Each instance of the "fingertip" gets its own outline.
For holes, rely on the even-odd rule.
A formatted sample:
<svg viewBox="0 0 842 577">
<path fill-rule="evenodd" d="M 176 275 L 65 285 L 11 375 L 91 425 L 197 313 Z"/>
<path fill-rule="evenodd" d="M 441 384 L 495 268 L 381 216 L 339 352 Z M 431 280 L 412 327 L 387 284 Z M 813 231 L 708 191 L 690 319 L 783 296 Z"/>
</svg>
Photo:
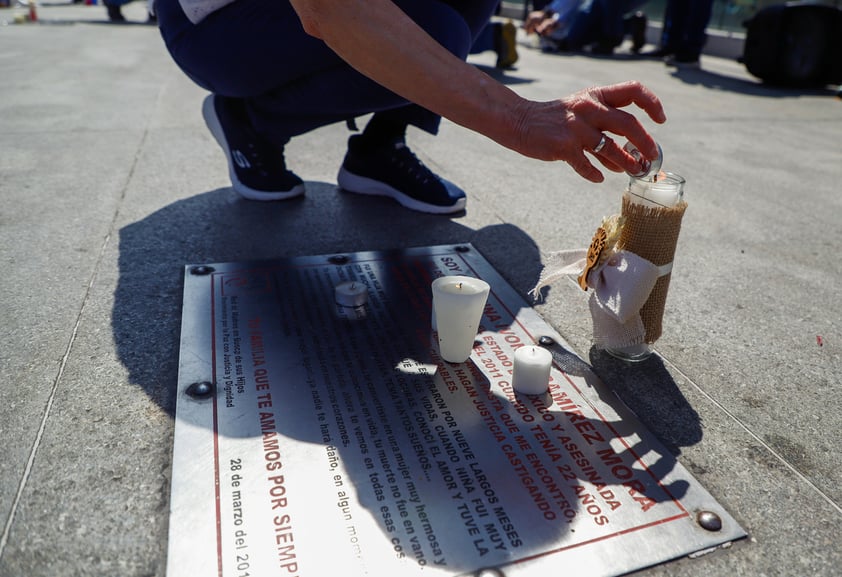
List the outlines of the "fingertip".
<svg viewBox="0 0 842 577">
<path fill-rule="evenodd" d="M 652 120 L 659 124 L 663 124 L 666 120 L 666 115 L 664 110 L 659 101 L 657 105 L 647 111 L 649 115 Z"/>
<path fill-rule="evenodd" d="M 586 170 L 574 169 L 581 177 L 590 182 L 598 184 L 604 181 L 604 177 L 600 171 L 592 167 Z"/>
</svg>

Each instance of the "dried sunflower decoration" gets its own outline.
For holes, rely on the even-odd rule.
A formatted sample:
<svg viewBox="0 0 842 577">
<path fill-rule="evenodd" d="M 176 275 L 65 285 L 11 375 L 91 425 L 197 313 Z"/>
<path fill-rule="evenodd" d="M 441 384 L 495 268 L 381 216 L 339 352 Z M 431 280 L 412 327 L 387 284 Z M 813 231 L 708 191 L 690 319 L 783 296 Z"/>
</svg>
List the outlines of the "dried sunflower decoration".
<svg viewBox="0 0 842 577">
<path fill-rule="evenodd" d="M 589 273 L 600 266 L 612 255 L 621 249 L 619 243 L 625 218 L 619 215 L 614 215 L 609 217 L 604 217 L 602 224 L 597 230 L 588 249 L 585 266 L 578 278 L 579 285 L 585 292 L 589 288 L 588 281 Z"/>
<path fill-rule="evenodd" d="M 617 214 L 609 217 L 604 217 L 601 225 L 594 236 L 589 249 L 578 249 L 558 251 L 544 255 L 545 265 L 536 286 L 529 293 L 538 301 L 541 297 L 541 290 L 568 275 L 579 275 L 579 285 L 586 291 L 588 287 L 587 279 L 589 273 L 597 269 L 606 262 L 610 257 L 622 248 L 619 243 L 625 218 Z"/>
</svg>

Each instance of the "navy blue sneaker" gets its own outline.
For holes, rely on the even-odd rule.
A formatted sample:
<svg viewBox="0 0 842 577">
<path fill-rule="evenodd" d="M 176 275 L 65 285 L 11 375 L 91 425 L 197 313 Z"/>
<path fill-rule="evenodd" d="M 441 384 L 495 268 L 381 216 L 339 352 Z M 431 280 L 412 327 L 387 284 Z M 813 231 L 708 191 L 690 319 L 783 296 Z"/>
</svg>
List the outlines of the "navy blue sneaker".
<svg viewBox="0 0 842 577">
<path fill-rule="evenodd" d="M 209 129 L 225 153 L 228 161 L 230 177 L 233 189 L 246 199 L 261 201 L 272 201 L 290 199 L 304 194 L 305 190 L 303 182 L 297 175 L 286 169 L 282 151 L 254 131 L 246 115 L 245 110 L 238 110 L 236 105 L 237 101 L 211 94 L 203 100 L 202 114 Z"/>
<path fill-rule="evenodd" d="M 339 187 L 345 191 L 361 194 L 391 197 L 407 208 L 421 212 L 437 214 L 447 214 L 464 210 L 466 203 L 466 195 L 461 189 L 452 183 L 436 175 L 415 156 L 401 139 L 388 144 L 374 147 L 367 146 L 361 135 L 353 135 L 349 140 L 347 153 L 337 179 Z"/>
</svg>

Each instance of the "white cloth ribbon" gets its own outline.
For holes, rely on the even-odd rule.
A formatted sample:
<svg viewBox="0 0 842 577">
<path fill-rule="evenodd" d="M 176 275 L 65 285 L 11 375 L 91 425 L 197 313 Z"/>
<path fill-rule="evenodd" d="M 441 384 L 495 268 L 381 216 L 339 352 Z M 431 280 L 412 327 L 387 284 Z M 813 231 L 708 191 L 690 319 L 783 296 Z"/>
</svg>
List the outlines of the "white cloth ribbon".
<svg viewBox="0 0 842 577">
<path fill-rule="evenodd" d="M 660 267 L 629 251 L 618 251 L 607 258 L 603 263 L 588 274 L 588 286 L 593 289 L 589 302 L 593 323 L 595 347 L 610 348 L 624 347 L 644 343 L 645 329 L 639 313 L 659 278 L 671 272 L 672 262 Z M 566 275 L 579 275 L 585 269 L 587 249 L 562 251 L 549 255 L 538 283 L 531 293 L 537 297 L 543 287 Z"/>
</svg>

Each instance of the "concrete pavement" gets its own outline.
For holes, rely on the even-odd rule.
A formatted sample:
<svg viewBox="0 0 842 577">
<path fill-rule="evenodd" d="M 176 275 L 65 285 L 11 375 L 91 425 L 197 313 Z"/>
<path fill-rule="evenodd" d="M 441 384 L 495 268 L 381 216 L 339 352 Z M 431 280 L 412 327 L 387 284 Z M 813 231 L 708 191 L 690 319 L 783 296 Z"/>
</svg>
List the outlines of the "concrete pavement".
<svg viewBox="0 0 842 577">
<path fill-rule="evenodd" d="M 601 185 L 584 182 L 568 166 L 525 159 L 446 121 L 438 138 L 412 131 L 409 143 L 433 169 L 462 185 L 469 192 L 468 212 L 451 218 L 414 214 L 385 199 L 349 197 L 336 191 L 335 180 L 348 132 L 338 124 L 292 140 L 286 159 L 309 186 L 306 198 L 267 206 L 240 201 L 230 189 L 223 155 L 204 125 L 199 110 L 204 93 L 185 78 L 166 55 L 156 28 L 144 25 L 145 5 L 136 2 L 123 9 L 134 25 L 107 25 L 103 6 L 40 5 L 38 23 L 0 26 L 0 257 L 3 261 L 0 360 L 0 576 L 163 576 L 166 562 L 170 470 L 184 264 L 471 242 L 523 296 L 536 283 L 543 252 L 585 246 L 604 215 L 616 212 L 626 178 L 610 173 Z M 670 120 L 663 127 L 644 121 L 665 149 L 665 168 L 685 176 L 688 201 L 657 358 L 628 368 L 590 348 L 591 323 L 584 294 L 573 281 L 556 285 L 537 309 L 751 535 L 730 549 L 645 570 L 644 576 L 837 575 L 842 567 L 842 442 L 842 308 L 840 304 L 842 221 L 842 103 L 831 90 L 780 90 L 761 85 L 733 60 L 705 55 L 701 70 L 676 71 L 649 60 L 544 54 L 522 46 L 516 70 L 495 72 L 492 53 L 471 60 L 519 92 L 535 99 L 550 99 L 589 86 L 637 78 L 659 93 Z M 0 9 L 0 23 L 25 9 Z"/>
</svg>

